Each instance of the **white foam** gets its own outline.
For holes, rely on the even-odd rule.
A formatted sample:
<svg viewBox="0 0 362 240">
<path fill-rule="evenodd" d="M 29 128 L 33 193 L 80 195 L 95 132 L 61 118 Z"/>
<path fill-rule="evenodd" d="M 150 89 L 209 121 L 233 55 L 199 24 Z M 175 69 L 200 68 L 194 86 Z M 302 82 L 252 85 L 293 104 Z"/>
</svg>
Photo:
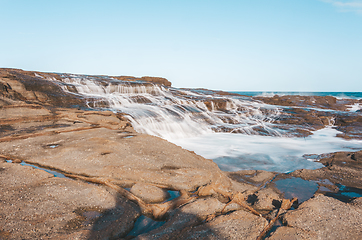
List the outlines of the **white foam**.
<svg viewBox="0 0 362 240">
<path fill-rule="evenodd" d="M 281 136 L 278 130 L 272 127 L 274 119 L 280 114 L 278 107 L 272 106 L 268 106 L 259 102 L 250 101 L 224 96 L 212 96 L 210 95 L 149 84 L 146 85 L 125 83 L 124 82 L 106 83 L 86 77 L 73 76 L 69 75 L 62 79 L 63 83 L 74 86 L 78 94 L 101 99 L 98 101 L 93 101 L 88 105 L 91 107 L 99 107 L 98 103 L 105 100 L 111 108 L 129 114 L 128 117 L 136 131 L 153 135 L 165 138 L 181 138 L 195 136 L 202 134 L 210 133 L 215 129 L 227 129 L 232 132 L 239 132 L 247 134 L 258 134 L 254 128 L 261 128 L 272 135 Z M 221 111 L 215 105 L 215 100 L 221 100 L 220 104 L 224 104 Z M 68 91 L 67 85 L 62 85 L 63 91 Z M 206 102 L 210 103 L 211 109 L 207 107 Z M 263 107 L 265 111 L 261 111 Z"/>
<path fill-rule="evenodd" d="M 335 137 L 338 131 L 330 127 L 328 127 L 321 130 L 315 131 L 313 135 L 305 138 L 294 138 L 251 135 L 220 133 L 213 133 L 191 138 L 183 139 L 166 139 L 169 141 L 181 146 L 186 149 L 193 151 L 200 155 L 210 159 L 214 159 L 223 170 L 234 171 L 245 169 L 257 169 L 281 172 L 289 172 L 294 170 L 303 168 L 310 169 L 316 169 L 322 167 L 322 164 L 303 157 L 306 154 L 318 154 L 329 153 L 339 151 L 349 151 L 358 149 L 362 149 L 362 140 L 347 140 Z"/>
<path fill-rule="evenodd" d="M 287 172 L 303 168 L 312 169 L 321 168 L 322 164 L 302 156 L 306 154 L 320 154 L 341 151 L 357 150 L 362 149 L 362 140 L 346 140 L 335 137 L 338 131 L 332 128 L 333 119 L 331 119 L 329 127 L 316 131 L 311 136 L 304 138 L 289 138 L 285 136 L 275 127 L 274 120 L 280 115 L 281 107 L 265 104 L 259 101 L 247 100 L 233 96 L 213 96 L 193 91 L 175 89 L 149 84 L 132 84 L 112 79 L 110 82 L 74 75 L 69 75 L 62 79 L 62 87 L 64 91 L 68 91 L 67 85 L 73 85 L 79 94 L 97 99 L 88 103 L 91 108 L 103 107 L 102 102 L 106 101 L 112 110 L 124 112 L 136 131 L 161 137 L 207 158 L 212 159 L 224 170 L 233 171 L 244 169 L 261 169 L 280 172 Z M 262 129 L 268 136 L 259 136 L 259 131 L 254 129 Z M 216 131 L 226 130 L 239 133 L 216 133 Z M 222 108 L 218 108 L 216 104 L 223 104 Z M 357 109 L 357 106 L 353 105 L 352 109 Z"/>
<path fill-rule="evenodd" d="M 346 105 L 348 106 L 347 110 L 353 112 L 355 112 L 362 109 L 362 106 L 358 103 L 354 103 L 354 105 Z"/>
</svg>

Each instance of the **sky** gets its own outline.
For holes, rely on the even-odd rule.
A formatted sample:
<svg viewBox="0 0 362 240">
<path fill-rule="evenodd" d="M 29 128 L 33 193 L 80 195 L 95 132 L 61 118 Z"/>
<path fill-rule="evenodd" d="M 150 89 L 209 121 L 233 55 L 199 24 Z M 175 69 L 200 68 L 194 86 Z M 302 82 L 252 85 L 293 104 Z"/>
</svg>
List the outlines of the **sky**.
<svg viewBox="0 0 362 240">
<path fill-rule="evenodd" d="M 80 74 L 99 75 L 155 76 L 168 78 L 174 87 L 243 91 L 362 91 L 362 0 L 187 0 L 95 0 L 0 0 L 0 67 L 18 68 L 26 70 L 49 72 L 63 72 Z"/>
</svg>

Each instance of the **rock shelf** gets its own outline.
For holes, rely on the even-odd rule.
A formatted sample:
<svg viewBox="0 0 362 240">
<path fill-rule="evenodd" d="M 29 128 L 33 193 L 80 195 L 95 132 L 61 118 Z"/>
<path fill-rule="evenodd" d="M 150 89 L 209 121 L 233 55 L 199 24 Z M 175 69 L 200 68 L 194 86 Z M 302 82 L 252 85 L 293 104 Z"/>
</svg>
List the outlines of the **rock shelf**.
<svg viewBox="0 0 362 240">
<path fill-rule="evenodd" d="M 229 173 L 221 171 L 214 162 L 159 138 L 135 132 L 124 116 L 110 111 L 95 111 L 87 108 L 86 101 L 78 96 L 62 92 L 58 85 L 46 78 L 57 78 L 57 74 L 28 72 L 15 69 L 0 69 L 0 239 L 219 239 L 358 239 L 362 232 L 361 178 L 362 152 L 350 153 L 337 153 L 322 157 L 320 161 L 327 167 L 315 170 L 298 170 L 289 174 L 278 174 L 273 172 L 248 170 Z M 316 183 L 318 188 L 313 197 L 306 200 L 301 204 L 285 199 L 284 193 L 277 189 L 275 180 L 299 178 Z M 137 236 L 130 234 L 141 215 L 163 223 Z M 66 178 L 57 177 L 41 169 L 46 169 L 62 173 Z M 357 195 L 337 194 L 342 191 L 342 185 Z M 329 105 L 333 100 L 327 98 L 319 100 L 321 106 Z M 121 80 L 143 80 L 152 82 L 152 78 L 138 79 L 124 76 Z M 166 79 L 156 78 L 156 83 L 170 85 Z M 179 196 L 170 199 L 169 190 L 179 192 Z M 282 224 L 273 228 L 274 223 L 280 220 Z M 279 99 L 272 100 L 279 104 Z"/>
</svg>

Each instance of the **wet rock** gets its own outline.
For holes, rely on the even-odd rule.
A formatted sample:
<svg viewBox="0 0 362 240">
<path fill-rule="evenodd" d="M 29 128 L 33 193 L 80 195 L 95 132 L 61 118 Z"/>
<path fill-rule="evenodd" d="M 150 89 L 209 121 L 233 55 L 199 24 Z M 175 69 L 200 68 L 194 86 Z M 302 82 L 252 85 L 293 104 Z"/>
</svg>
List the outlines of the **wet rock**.
<svg viewBox="0 0 362 240">
<path fill-rule="evenodd" d="M 272 210 L 276 208 L 280 207 L 281 201 L 282 200 L 278 193 L 277 193 L 273 190 L 269 188 L 264 188 L 255 193 L 256 197 L 256 200 L 254 204 L 253 205 L 254 208 L 260 210 Z"/>
<path fill-rule="evenodd" d="M 317 107 L 327 109 L 331 109 L 342 110 L 346 109 L 346 102 L 337 100 L 335 97 L 329 96 L 312 96 L 290 95 L 285 95 L 281 96 L 277 95 L 275 95 L 271 97 L 252 97 L 255 99 L 260 100 L 266 103 L 275 105 L 286 106 L 294 106 L 313 107 Z M 352 100 L 347 102 L 350 103 L 354 101 Z"/>
<path fill-rule="evenodd" d="M 316 196 L 300 205 L 298 209 L 287 212 L 283 217 L 283 222 L 288 226 L 300 229 L 311 233 L 317 237 L 314 239 L 360 239 L 360 235 L 362 234 L 362 225 L 360 224 L 362 220 L 362 211 L 361 209 L 339 201 L 333 198 L 322 195 L 316 195 Z"/>
<path fill-rule="evenodd" d="M 331 154 L 330 155 L 326 157 L 322 157 L 319 161 L 328 167 L 333 166 L 347 167 L 357 169 L 362 169 L 362 151 L 358 151 L 360 152 L 338 152 Z"/>
<path fill-rule="evenodd" d="M 170 83 L 167 79 L 159 77 L 153 77 L 145 76 L 140 78 L 129 76 L 113 76 L 113 78 L 125 81 L 143 81 L 156 83 L 171 87 L 171 81 Z"/>
<path fill-rule="evenodd" d="M 60 86 L 51 80 L 47 80 L 46 78 L 53 78 L 57 77 L 56 74 L 48 73 L 41 77 L 35 75 L 35 72 L 31 72 L 25 71 L 18 69 L 8 69 L 0 68 L 0 83 L 6 87 L 6 91 L 2 95 L 8 99 L 15 101 L 26 101 L 29 103 L 41 103 L 43 104 L 61 107 L 82 107 L 86 108 L 86 100 L 78 96 L 64 93 Z"/>
<path fill-rule="evenodd" d="M 226 111 L 231 109 L 232 103 L 227 99 L 219 99 L 213 98 L 215 99 L 211 99 L 208 101 L 204 101 L 204 103 L 210 112 L 211 111 Z"/>
<path fill-rule="evenodd" d="M 171 196 L 170 195 L 166 190 L 165 190 L 155 186 L 147 184 L 141 183 L 135 183 L 137 184 L 133 185 L 130 191 L 135 195 L 139 197 L 147 203 L 155 203 L 164 201 Z"/>
<path fill-rule="evenodd" d="M 336 136 L 348 139 L 362 139 L 362 118 L 359 112 L 350 111 L 351 106 L 355 104 L 359 105 L 361 100 L 353 99 L 336 99 L 335 97 L 327 96 L 304 96 L 292 95 L 280 96 L 276 95 L 272 97 L 252 97 L 256 100 L 260 100 L 266 104 L 279 105 L 282 109 L 275 122 L 278 124 L 278 128 L 288 133 L 288 135 L 298 137 L 306 137 L 312 134 L 313 131 L 332 125 L 336 126 L 336 129 L 343 133 Z M 328 108 L 328 112 L 324 110 Z"/>
<path fill-rule="evenodd" d="M 337 136 L 342 137 L 347 139 L 351 139 L 356 138 L 361 139 L 362 121 L 362 117 L 360 113 L 350 113 L 348 114 L 341 114 L 336 116 L 335 120 L 335 124 L 337 127 L 336 129 L 342 132 L 342 134 L 338 134 Z"/>
<path fill-rule="evenodd" d="M 355 187 L 362 186 L 362 176 L 361 172 L 362 168 L 362 151 L 357 152 L 339 152 L 321 156 L 319 161 L 325 165 L 326 167 L 319 169 L 313 170 L 309 170 L 305 169 L 297 170 L 289 175 L 299 177 L 309 180 L 314 180 L 318 181 L 326 179 L 334 184 L 341 184 L 348 187 Z"/>
</svg>

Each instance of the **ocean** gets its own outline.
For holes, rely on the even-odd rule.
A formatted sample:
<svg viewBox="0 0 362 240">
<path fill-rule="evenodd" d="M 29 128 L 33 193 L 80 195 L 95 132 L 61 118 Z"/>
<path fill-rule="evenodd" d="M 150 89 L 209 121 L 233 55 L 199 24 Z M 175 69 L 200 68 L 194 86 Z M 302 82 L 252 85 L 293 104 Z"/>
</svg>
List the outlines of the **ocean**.
<svg viewBox="0 0 362 240">
<path fill-rule="evenodd" d="M 271 97 L 275 95 L 283 96 L 284 95 L 290 95 L 309 96 L 332 96 L 340 99 L 344 98 L 351 99 L 362 99 L 362 92 L 299 92 L 271 91 L 262 92 L 256 91 L 228 91 L 231 93 L 236 93 L 241 95 L 252 96 L 260 96 Z"/>
<path fill-rule="evenodd" d="M 311 136 L 297 137 L 293 135 L 293 128 L 286 129 L 275 120 L 286 110 L 277 106 L 266 104 L 259 100 L 254 100 L 249 96 L 270 96 L 276 94 L 288 94 L 314 96 L 334 96 L 340 98 L 350 98 L 357 99 L 362 98 L 362 93 L 324 92 L 315 93 L 277 92 L 248 92 L 232 91 L 242 95 L 233 94 L 227 95 L 207 90 L 169 88 L 149 83 L 129 83 L 112 79 L 108 81 L 107 79 L 78 75 L 64 75 L 58 83 L 65 91 L 92 99 L 88 103 L 89 108 L 125 113 L 136 131 L 160 137 L 206 158 L 211 159 L 224 171 L 235 171 L 247 169 L 265 170 L 279 172 L 289 172 L 299 169 L 320 169 L 323 165 L 317 161 L 317 155 L 339 151 L 356 151 L 362 149 L 362 140 L 347 140 L 336 136 L 339 132 L 333 125 L 333 118 L 331 124 L 322 129 L 313 131 Z M 360 109 L 360 105 L 351 106 L 350 111 L 356 111 Z"/>
</svg>

